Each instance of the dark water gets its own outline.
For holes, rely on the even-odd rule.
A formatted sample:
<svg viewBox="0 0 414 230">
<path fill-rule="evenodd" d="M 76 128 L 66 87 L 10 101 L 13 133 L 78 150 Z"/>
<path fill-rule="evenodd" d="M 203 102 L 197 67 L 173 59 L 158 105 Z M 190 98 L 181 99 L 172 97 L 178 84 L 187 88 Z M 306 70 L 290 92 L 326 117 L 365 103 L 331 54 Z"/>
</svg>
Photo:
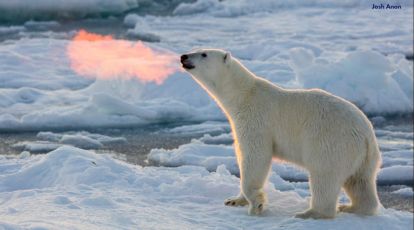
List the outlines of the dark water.
<svg viewBox="0 0 414 230">
<path fill-rule="evenodd" d="M 394 191 L 396 191 L 404 187 L 400 185 L 394 185 L 392 186 L 378 186 L 378 193 L 380 200 L 382 204 L 385 208 L 392 208 L 398 210 L 402 210 L 406 211 L 413 212 L 413 197 L 409 197 L 391 193 Z"/>
</svg>

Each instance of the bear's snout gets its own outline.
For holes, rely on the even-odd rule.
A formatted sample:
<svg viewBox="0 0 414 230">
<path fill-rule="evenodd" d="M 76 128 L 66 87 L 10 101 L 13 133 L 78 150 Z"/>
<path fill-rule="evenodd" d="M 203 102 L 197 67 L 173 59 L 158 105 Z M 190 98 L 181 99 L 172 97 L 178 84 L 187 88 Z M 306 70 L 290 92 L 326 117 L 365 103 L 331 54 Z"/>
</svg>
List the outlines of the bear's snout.
<svg viewBox="0 0 414 230">
<path fill-rule="evenodd" d="M 181 56 L 181 62 L 182 62 L 188 59 L 188 55 L 185 54 Z"/>
<path fill-rule="evenodd" d="M 185 54 L 183 55 L 182 55 L 180 59 L 182 64 L 183 68 L 189 70 L 187 69 L 191 69 L 195 68 L 195 67 L 191 61 L 189 60 L 189 56 Z"/>
</svg>

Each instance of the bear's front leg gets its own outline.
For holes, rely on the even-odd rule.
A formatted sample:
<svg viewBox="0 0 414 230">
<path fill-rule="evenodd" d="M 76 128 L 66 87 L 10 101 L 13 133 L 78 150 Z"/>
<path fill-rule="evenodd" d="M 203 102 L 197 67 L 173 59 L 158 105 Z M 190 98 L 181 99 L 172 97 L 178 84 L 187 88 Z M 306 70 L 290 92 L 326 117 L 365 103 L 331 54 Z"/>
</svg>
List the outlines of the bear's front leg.
<svg viewBox="0 0 414 230">
<path fill-rule="evenodd" d="M 235 197 L 231 197 L 225 200 L 224 203 L 227 206 L 244 206 L 248 204 L 248 202 L 244 196 L 244 195 L 240 193 L 239 195 Z"/>
<path fill-rule="evenodd" d="M 263 139 L 256 135 L 253 137 L 240 140 L 241 159 L 239 169 L 240 167 L 241 185 L 241 191 L 249 204 L 248 215 L 257 215 L 261 214 L 266 203 L 266 194 L 262 191 L 267 178 L 270 168 L 272 156 L 271 148 L 271 144 L 265 143 Z"/>
</svg>

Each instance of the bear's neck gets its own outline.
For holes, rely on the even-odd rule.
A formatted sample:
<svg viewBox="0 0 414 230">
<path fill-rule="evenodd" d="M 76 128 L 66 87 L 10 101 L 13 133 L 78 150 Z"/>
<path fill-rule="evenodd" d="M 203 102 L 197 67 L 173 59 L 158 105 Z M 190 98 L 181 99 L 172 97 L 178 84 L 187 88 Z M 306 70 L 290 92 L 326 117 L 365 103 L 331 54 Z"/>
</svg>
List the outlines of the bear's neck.
<svg viewBox="0 0 414 230">
<path fill-rule="evenodd" d="M 251 96 L 253 92 L 255 87 L 256 76 L 252 73 L 237 60 L 233 59 L 230 67 L 232 70 L 229 76 L 222 76 L 222 80 L 221 84 L 217 85 L 213 91 L 212 90 L 213 97 L 218 103 L 221 108 L 226 114 L 228 116 L 233 117 L 242 110 L 242 108 L 249 104 L 250 94 Z"/>
</svg>

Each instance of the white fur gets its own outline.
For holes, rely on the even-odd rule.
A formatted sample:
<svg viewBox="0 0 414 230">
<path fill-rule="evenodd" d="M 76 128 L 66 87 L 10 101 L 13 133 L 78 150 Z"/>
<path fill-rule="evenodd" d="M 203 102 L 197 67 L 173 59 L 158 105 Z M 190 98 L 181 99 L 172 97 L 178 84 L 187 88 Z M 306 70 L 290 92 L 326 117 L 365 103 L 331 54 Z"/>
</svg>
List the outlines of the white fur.
<svg viewBox="0 0 414 230">
<path fill-rule="evenodd" d="M 376 176 L 380 162 L 380 154 L 372 126 L 364 114 L 350 102 L 319 89 L 303 90 L 290 90 L 284 89 L 256 76 L 244 67 L 240 62 L 224 51 L 213 49 L 202 49 L 189 54 L 187 62 L 193 64 L 195 68 L 187 70 L 193 77 L 217 102 L 229 119 L 234 134 L 236 154 L 240 170 L 241 182 L 241 192 L 237 197 L 226 200 L 225 205 L 237 206 L 249 204 L 249 214 L 260 214 L 266 201 L 263 189 L 273 157 L 293 163 L 308 170 L 310 174 L 310 185 L 312 197 L 310 208 L 306 211 L 295 216 L 303 218 L 333 218 L 337 211 L 337 199 L 342 186 L 351 199 L 352 204 L 340 207 L 341 211 L 351 212 L 363 215 L 374 215 L 379 205 L 376 188 Z M 208 57 L 203 57 L 203 53 Z"/>
</svg>

